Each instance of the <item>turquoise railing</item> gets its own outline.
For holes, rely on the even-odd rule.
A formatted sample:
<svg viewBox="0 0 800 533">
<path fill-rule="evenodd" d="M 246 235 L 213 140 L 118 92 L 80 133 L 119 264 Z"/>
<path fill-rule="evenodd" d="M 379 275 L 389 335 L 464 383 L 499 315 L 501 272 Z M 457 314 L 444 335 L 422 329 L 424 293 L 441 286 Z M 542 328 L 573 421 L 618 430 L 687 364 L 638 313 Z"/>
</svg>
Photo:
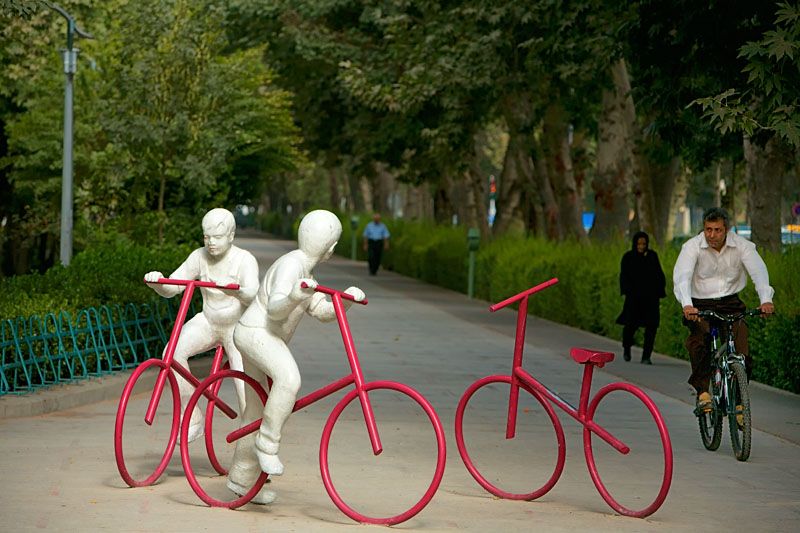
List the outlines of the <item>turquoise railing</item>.
<svg viewBox="0 0 800 533">
<path fill-rule="evenodd" d="M 123 371 L 135 367 L 148 358 L 160 357 L 169 335 L 180 302 L 176 299 L 170 300 L 162 298 L 145 304 L 110 305 L 80 311 L 74 319 L 65 310 L 57 314 L 49 313 L 42 318 L 38 315 L 0 322 L 0 396 L 8 394 L 20 395 L 51 386 Z M 189 310 L 189 317 L 195 313 L 195 298 Z"/>
</svg>

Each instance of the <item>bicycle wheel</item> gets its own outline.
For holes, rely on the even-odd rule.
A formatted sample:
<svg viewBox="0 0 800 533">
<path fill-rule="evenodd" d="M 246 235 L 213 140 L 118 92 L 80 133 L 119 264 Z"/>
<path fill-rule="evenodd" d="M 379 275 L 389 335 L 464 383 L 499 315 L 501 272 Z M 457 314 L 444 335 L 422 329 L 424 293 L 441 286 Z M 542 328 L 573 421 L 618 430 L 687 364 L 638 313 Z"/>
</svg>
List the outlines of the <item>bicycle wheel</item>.
<svg viewBox="0 0 800 533">
<path fill-rule="evenodd" d="M 628 383 L 612 383 L 600 389 L 592 400 L 587 410 L 587 420 L 595 423 L 628 446 L 630 451 L 623 453 L 602 441 L 604 445 L 596 451 L 592 445 L 593 436 L 599 439 L 588 427 L 584 426 L 584 451 L 590 475 L 602 498 L 617 512 L 622 515 L 643 518 L 653 513 L 662 505 L 670 488 L 673 469 L 673 456 L 670 438 L 664 420 L 654 403 L 643 391 Z M 612 496 L 608 488 L 600 479 L 601 468 L 613 484 L 616 497 Z M 628 394 L 608 395 L 613 392 L 628 393 L 639 401 L 632 403 Z M 649 497 L 655 484 L 659 487 L 654 500 Z M 599 405 L 604 398 L 604 409 L 598 412 Z M 650 423 L 654 423 L 658 433 L 653 432 Z M 625 500 L 624 506 L 618 500 Z"/>
<path fill-rule="evenodd" d="M 204 471 L 202 466 L 193 465 L 193 460 L 197 460 L 201 450 L 206 452 L 204 444 L 193 445 L 187 441 L 190 417 L 185 417 L 181 427 L 181 460 L 188 481 L 194 491 L 202 501 L 213 507 L 237 508 L 245 504 L 255 497 L 266 481 L 268 475 L 262 472 L 253 485 L 245 495 L 240 496 L 233 493 L 226 487 L 226 476 L 217 474 L 209 469 Z M 255 391 L 262 403 L 266 403 L 267 394 L 257 381 L 240 371 L 224 370 L 210 376 L 203 381 L 194 392 L 187 404 L 187 412 L 191 412 L 204 396 L 205 391 L 218 391 L 219 397 L 232 406 L 238 405 L 232 380 L 241 380 Z M 213 450 L 215 449 L 215 460 L 225 451 L 227 457 L 225 462 L 232 458 L 236 442 L 228 444 L 225 439 L 230 432 L 253 420 L 242 421 L 239 415 L 233 421 L 224 416 L 216 416 Z M 214 402 L 208 401 L 207 409 L 212 409 Z M 212 428 L 207 427 L 205 432 L 210 433 Z M 228 383 L 223 383 L 224 379 L 229 379 Z M 199 484 L 202 478 L 203 485 Z"/>
<path fill-rule="evenodd" d="M 459 452 L 468 471 L 482 487 L 492 494 L 502 498 L 520 500 L 533 500 L 546 494 L 557 482 L 563 470 L 566 450 L 563 429 L 553 407 L 535 391 L 522 384 L 519 388 L 529 393 L 535 402 L 521 394 L 519 399 L 516 438 L 512 440 L 505 439 L 511 376 L 495 375 L 478 380 L 466 390 L 458 405 L 455 422 L 456 439 Z M 473 425 L 481 428 L 482 432 L 503 435 L 495 441 L 484 437 L 480 442 L 489 443 L 486 448 L 474 448 L 475 461 L 467 450 L 464 432 L 464 419 L 469 400 L 481 389 L 480 400 L 487 407 L 480 411 L 486 414 Z M 553 473 L 535 490 L 526 493 L 531 483 L 541 483 L 542 474 L 547 475 L 548 469 L 540 468 L 542 458 L 552 453 L 552 445 L 549 441 L 544 445 L 540 444 L 541 427 L 552 425 L 555 431 L 556 457 Z M 482 464 L 481 469 L 503 472 L 489 479 L 480 472 L 476 463 Z M 540 407 L 549 416 L 549 424 L 542 418 Z M 501 480 L 506 487 L 513 485 L 509 490 L 497 487 Z M 526 465 L 536 467 L 526 472 Z M 535 465 L 530 461 L 532 457 L 536 458 Z M 499 383 L 500 387 L 491 387 Z"/>
<path fill-rule="evenodd" d="M 723 410 L 716 400 L 720 397 L 719 387 L 715 384 L 713 378 L 709 382 L 709 393 L 712 399 L 712 410 L 698 413 L 698 421 L 702 443 L 707 450 L 713 451 L 717 450 L 720 444 L 722 435 Z"/>
<path fill-rule="evenodd" d="M 172 404 L 164 402 L 163 392 L 152 426 L 148 426 L 144 420 L 151 396 L 150 392 L 135 400 L 136 406 L 131 410 L 137 414 L 128 414 L 128 408 L 137 383 L 148 370 L 155 370 L 155 376 L 146 376 L 142 384 L 150 380 L 155 381 L 161 371 L 167 369 L 167 365 L 160 359 L 149 359 L 138 366 L 127 381 L 122 393 L 115 421 L 114 442 L 116 463 L 123 480 L 131 487 L 149 486 L 155 483 L 165 470 L 172 456 L 179 431 L 181 411 L 180 397 L 176 379 L 172 371 L 167 371 L 168 378 L 163 389 L 169 389 L 172 396 Z M 124 453 L 123 428 L 127 428 L 127 434 L 131 437 L 125 441 L 141 451 L 135 455 L 136 461 L 135 466 L 126 463 Z M 167 424 L 166 420 L 171 414 L 171 423 Z M 129 463 L 133 462 L 129 453 Z"/>
<path fill-rule="evenodd" d="M 746 461 L 749 457 L 751 449 L 751 416 L 749 392 L 747 378 L 745 369 L 741 363 L 734 362 L 729 366 L 733 372 L 728 386 L 728 420 L 731 438 L 731 442 L 736 458 L 740 461 Z M 741 415 L 742 419 L 740 425 L 737 415 Z"/>
<path fill-rule="evenodd" d="M 440 420 L 429 402 L 420 394 L 406 385 L 388 381 L 377 381 L 364 384 L 372 407 L 383 449 L 379 456 L 374 454 L 369 438 L 354 439 L 354 435 L 365 436 L 364 417 L 360 402 L 352 402 L 359 396 L 355 388 L 346 394 L 333 410 L 324 427 L 319 453 L 321 473 L 324 486 L 335 505 L 350 518 L 361 523 L 392 525 L 408 520 L 421 511 L 432 499 L 442 479 L 446 458 L 445 436 Z M 344 502 L 344 498 L 359 501 L 359 511 Z M 433 428 L 433 440 L 427 428 L 426 418 Z M 364 472 L 364 476 L 354 476 L 353 472 Z M 355 462 L 353 455 L 363 458 Z M 336 453 L 344 448 L 348 453 Z M 339 423 L 334 433 L 334 425 Z"/>
</svg>

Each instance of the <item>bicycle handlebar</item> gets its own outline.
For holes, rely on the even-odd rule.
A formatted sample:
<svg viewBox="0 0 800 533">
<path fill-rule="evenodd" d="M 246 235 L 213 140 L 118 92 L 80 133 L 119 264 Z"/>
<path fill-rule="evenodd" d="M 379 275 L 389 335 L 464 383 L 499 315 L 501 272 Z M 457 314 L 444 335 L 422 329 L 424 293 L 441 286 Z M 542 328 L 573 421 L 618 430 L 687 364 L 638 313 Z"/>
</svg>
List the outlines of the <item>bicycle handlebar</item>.
<svg viewBox="0 0 800 533">
<path fill-rule="evenodd" d="M 319 285 L 313 290 L 329 295 L 339 294 L 341 298 L 363 305 L 367 305 L 368 301 L 366 298 L 361 301 L 356 301 L 353 296 L 345 292 Z M 306 282 L 302 282 L 301 286 L 304 288 L 308 288 L 309 287 Z"/>
<path fill-rule="evenodd" d="M 233 283 L 222 287 L 213 282 L 207 282 L 195 280 L 185 280 L 166 278 L 161 278 L 155 282 L 149 282 L 143 279 L 144 283 L 153 284 L 176 285 L 181 285 L 186 286 L 192 283 L 194 286 L 201 287 L 229 290 L 239 290 L 241 285 Z"/>
<path fill-rule="evenodd" d="M 690 313 L 690 315 L 694 315 L 700 317 L 711 317 L 726 322 L 733 322 L 749 316 L 757 316 L 765 314 L 772 314 L 763 312 L 761 309 L 752 309 L 739 314 L 731 315 L 722 315 L 714 311 L 699 311 L 696 313 Z"/>
<path fill-rule="evenodd" d="M 555 284 L 558 283 L 558 278 L 554 278 L 522 292 L 503 301 L 493 305 L 489 308 L 490 312 L 494 312 L 510 304 L 520 300 Z"/>
</svg>

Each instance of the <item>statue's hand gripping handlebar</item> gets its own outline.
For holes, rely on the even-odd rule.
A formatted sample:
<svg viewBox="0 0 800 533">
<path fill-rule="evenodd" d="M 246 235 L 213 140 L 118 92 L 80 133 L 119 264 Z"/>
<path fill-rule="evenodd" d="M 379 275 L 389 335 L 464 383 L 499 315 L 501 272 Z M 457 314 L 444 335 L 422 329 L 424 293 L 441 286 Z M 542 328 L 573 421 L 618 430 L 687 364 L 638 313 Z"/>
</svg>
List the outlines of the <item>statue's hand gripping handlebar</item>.
<svg viewBox="0 0 800 533">
<path fill-rule="evenodd" d="M 344 299 L 360 304 L 365 305 L 369 302 L 366 298 L 360 302 L 355 300 L 353 296 L 343 291 L 340 291 L 323 286 L 317 285 L 315 291 L 330 295 L 339 294 L 342 299 Z M 309 287 L 304 281 L 300 284 L 304 289 Z"/>
</svg>

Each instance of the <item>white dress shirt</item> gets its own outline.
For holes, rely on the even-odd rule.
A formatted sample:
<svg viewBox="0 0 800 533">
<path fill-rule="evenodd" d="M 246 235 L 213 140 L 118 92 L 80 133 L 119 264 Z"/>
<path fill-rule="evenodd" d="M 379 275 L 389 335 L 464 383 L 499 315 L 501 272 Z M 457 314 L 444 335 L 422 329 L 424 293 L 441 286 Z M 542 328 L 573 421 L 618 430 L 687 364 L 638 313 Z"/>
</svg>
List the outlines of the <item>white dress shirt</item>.
<svg viewBox="0 0 800 533">
<path fill-rule="evenodd" d="M 748 273 L 753 282 L 762 304 L 772 301 L 774 290 L 769 284 L 769 278 L 766 266 L 753 243 L 733 232 L 729 232 L 722 249 L 718 252 L 709 246 L 702 232 L 684 243 L 674 267 L 673 276 L 674 294 L 683 307 L 693 306 L 692 298 L 706 299 L 723 297 L 738 293 L 746 286 Z"/>
</svg>

